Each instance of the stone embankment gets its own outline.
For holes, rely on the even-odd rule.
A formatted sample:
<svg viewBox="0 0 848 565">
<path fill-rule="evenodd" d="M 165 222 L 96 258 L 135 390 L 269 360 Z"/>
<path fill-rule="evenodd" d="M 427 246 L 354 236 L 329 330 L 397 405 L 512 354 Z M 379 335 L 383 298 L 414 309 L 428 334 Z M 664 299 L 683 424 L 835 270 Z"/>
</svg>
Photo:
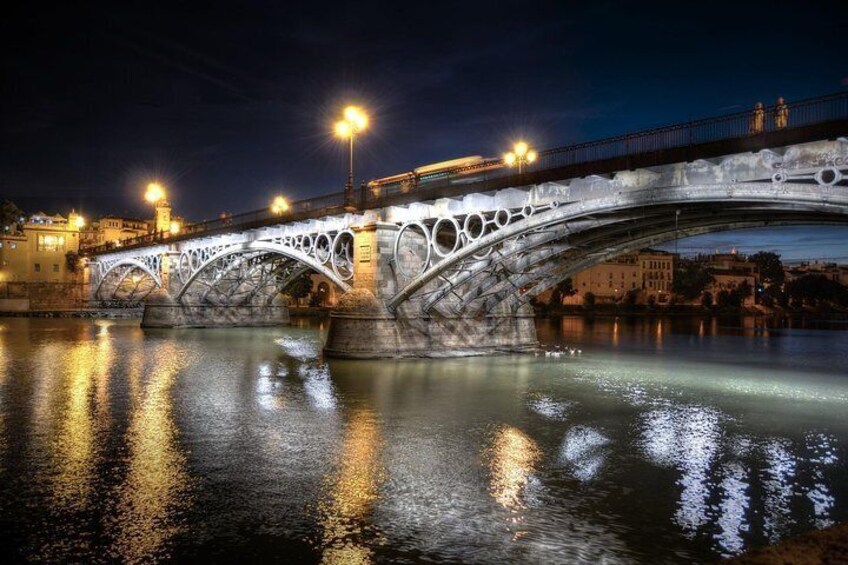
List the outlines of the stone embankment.
<svg viewBox="0 0 848 565">
<path fill-rule="evenodd" d="M 73 309 L 39 310 L 11 311 L 6 312 L 0 311 L 0 317 L 54 318 L 80 318 L 103 319 L 141 319 L 143 312 L 143 308 L 103 308 L 101 309 Z"/>
</svg>

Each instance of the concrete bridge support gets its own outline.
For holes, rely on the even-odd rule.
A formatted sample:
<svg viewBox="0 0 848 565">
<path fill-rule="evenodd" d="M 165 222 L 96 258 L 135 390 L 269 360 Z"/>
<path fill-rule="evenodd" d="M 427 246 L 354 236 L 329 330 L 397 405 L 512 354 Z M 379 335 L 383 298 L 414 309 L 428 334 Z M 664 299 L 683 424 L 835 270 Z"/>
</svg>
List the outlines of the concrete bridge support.
<svg viewBox="0 0 848 565">
<path fill-rule="evenodd" d="M 423 237 L 407 241 L 406 253 L 395 259 L 399 227 L 395 224 L 377 222 L 354 230 L 356 278 L 352 289 L 340 299 L 337 310 L 332 313 L 324 353 L 329 356 L 343 358 L 436 357 L 461 356 L 531 351 L 538 345 L 532 308 L 528 306 L 515 311 L 499 311 L 480 316 L 454 315 L 440 311 L 422 312 L 420 300 L 409 300 L 393 311 L 385 305 L 397 292 L 407 273 L 416 267 L 415 262 L 427 252 Z M 397 262 L 407 263 L 398 267 Z"/>
</svg>

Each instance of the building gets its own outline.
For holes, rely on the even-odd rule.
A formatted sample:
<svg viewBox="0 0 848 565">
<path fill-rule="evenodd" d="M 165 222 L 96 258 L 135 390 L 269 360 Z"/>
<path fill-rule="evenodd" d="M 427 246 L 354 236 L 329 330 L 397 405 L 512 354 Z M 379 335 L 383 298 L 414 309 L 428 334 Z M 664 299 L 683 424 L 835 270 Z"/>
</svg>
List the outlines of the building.
<svg viewBox="0 0 848 565">
<path fill-rule="evenodd" d="M 673 277 L 675 266 L 675 255 L 671 253 L 657 250 L 646 250 L 638 252 L 637 261 L 639 269 L 638 276 L 642 284 L 642 288 L 649 300 L 652 295 L 659 304 L 669 303 L 672 291 Z"/>
<path fill-rule="evenodd" d="M 81 276 L 82 270 L 71 264 L 68 256 L 69 252 L 78 253 L 80 243 L 80 230 L 84 225 L 84 219 L 72 210 L 67 219 L 59 215 L 50 215 L 40 212 L 29 217 L 23 225 L 20 232 L 0 235 L 0 282 L 73 282 Z"/>
<path fill-rule="evenodd" d="M 92 225 L 92 229 L 97 235 L 96 237 L 98 241 L 97 245 L 108 242 L 117 243 L 124 240 L 144 235 L 150 232 L 150 226 L 148 221 L 135 218 L 122 217 L 118 216 L 104 216 Z"/>
<path fill-rule="evenodd" d="M 182 217 L 171 215 L 172 210 L 170 204 L 164 200 L 156 202 L 155 208 L 156 212 L 155 217 L 149 220 L 113 215 L 102 217 L 84 228 L 81 233 L 81 247 L 86 248 L 105 244 L 120 245 L 123 241 L 153 233 L 166 233 L 175 234 L 180 232 L 186 224 Z"/>
<path fill-rule="evenodd" d="M 591 292 L 598 303 L 613 303 L 621 301 L 629 293 L 634 293 L 637 302 L 644 303 L 651 301 L 664 305 L 670 301 L 675 263 L 675 255 L 667 252 L 647 249 L 638 252 L 625 254 L 582 271 L 572 277 L 572 284 L 575 294 L 563 301 L 567 304 L 582 304 L 587 293 Z M 547 292 L 540 296 L 540 301 L 550 300 L 551 293 Z"/>
<path fill-rule="evenodd" d="M 819 275 L 824 276 L 828 279 L 839 282 L 845 286 L 848 281 L 848 266 L 841 266 L 835 263 L 811 262 L 813 263 L 802 263 L 798 265 L 790 267 L 784 267 L 785 280 L 789 281 L 807 275 Z"/>
<path fill-rule="evenodd" d="M 753 306 L 756 302 L 756 289 L 759 283 L 759 273 L 757 264 L 748 260 L 745 256 L 733 251 L 729 253 L 719 253 L 700 257 L 713 278 L 713 282 L 705 290 L 711 293 L 714 299 L 723 291 L 732 292 L 747 284 L 751 292 L 743 301 L 743 306 Z"/>
</svg>

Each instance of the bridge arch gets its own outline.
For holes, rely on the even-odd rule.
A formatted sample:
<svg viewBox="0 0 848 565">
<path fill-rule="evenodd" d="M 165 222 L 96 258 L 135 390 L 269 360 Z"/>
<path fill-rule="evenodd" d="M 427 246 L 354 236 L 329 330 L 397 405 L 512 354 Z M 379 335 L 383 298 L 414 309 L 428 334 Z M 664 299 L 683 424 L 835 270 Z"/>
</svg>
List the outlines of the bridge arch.
<svg viewBox="0 0 848 565">
<path fill-rule="evenodd" d="M 628 238 L 627 233 L 652 233 L 657 231 L 649 225 L 656 221 L 660 213 L 674 215 L 675 209 L 690 214 L 709 209 L 712 213 L 688 222 L 685 229 L 698 230 L 700 224 L 713 230 L 753 227 L 750 223 L 775 221 L 782 213 L 786 223 L 848 223 L 848 191 L 845 186 L 779 182 L 759 182 L 655 188 L 618 194 L 593 200 L 569 202 L 522 218 L 472 241 L 418 274 L 387 302 L 388 309 L 395 311 L 407 301 L 419 299 L 424 310 L 434 307 L 450 295 L 463 297 L 464 292 L 472 293 L 459 299 L 463 309 L 472 301 L 479 299 L 496 284 L 511 288 L 505 295 L 520 293 L 526 284 L 535 283 L 541 264 L 562 261 L 561 254 L 582 245 L 581 236 L 599 229 L 609 229 L 604 245 L 613 247 Z M 651 245 L 657 245 L 664 236 L 674 240 L 674 231 L 654 234 Z M 494 307 L 487 293 L 485 312 Z M 519 267 L 519 277 L 509 270 L 510 265 Z M 508 242 L 516 252 L 505 249 Z M 481 284 L 480 277 L 489 279 Z"/>
<path fill-rule="evenodd" d="M 299 276 L 310 271 L 322 275 L 343 291 L 348 291 L 351 287 L 336 271 L 332 266 L 326 264 L 334 259 L 330 257 L 323 261 L 302 251 L 283 244 L 263 241 L 256 241 L 228 247 L 211 256 L 194 270 L 181 287 L 175 298 L 178 303 L 186 303 L 187 298 L 201 285 L 205 287 L 198 296 L 199 301 L 205 301 L 211 291 L 218 285 L 224 285 L 229 275 L 238 271 L 242 279 L 232 291 L 247 295 L 241 298 L 253 297 L 249 293 L 257 291 L 257 285 L 274 285 L 278 292 L 286 289 Z M 278 271 L 268 272 L 272 269 L 285 269 L 285 272 Z"/>
<path fill-rule="evenodd" d="M 106 270 L 101 273 L 98 281 L 92 296 L 99 299 L 104 300 L 115 299 L 114 294 L 134 272 L 140 271 L 144 277 L 150 280 L 153 284 L 151 291 L 162 286 L 161 278 L 158 272 L 145 263 L 137 259 L 131 258 L 121 259 L 107 266 Z M 112 289 L 113 296 L 105 297 L 102 295 L 103 289 L 108 287 Z"/>
</svg>

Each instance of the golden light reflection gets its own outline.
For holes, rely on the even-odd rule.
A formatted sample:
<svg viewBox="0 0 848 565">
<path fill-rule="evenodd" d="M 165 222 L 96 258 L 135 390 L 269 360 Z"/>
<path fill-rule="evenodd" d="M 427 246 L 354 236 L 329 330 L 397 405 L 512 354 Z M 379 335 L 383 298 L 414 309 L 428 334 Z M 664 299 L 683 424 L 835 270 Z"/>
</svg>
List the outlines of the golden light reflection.
<svg viewBox="0 0 848 565">
<path fill-rule="evenodd" d="M 102 446 L 96 444 L 96 435 L 99 429 L 105 429 L 108 423 L 99 419 L 108 416 L 108 370 L 113 359 L 112 342 L 108 340 L 77 342 L 68 353 L 63 366 L 68 367 L 63 388 L 68 393 L 64 408 L 60 408 L 60 425 L 53 444 L 53 455 L 57 472 L 54 478 L 52 488 L 57 505 L 66 509 L 73 508 L 83 510 L 91 504 L 92 491 L 97 452 Z"/>
<path fill-rule="evenodd" d="M 112 527 L 115 537 L 111 554 L 124 562 L 145 562 L 167 557 L 169 541 L 184 528 L 180 518 L 189 503 L 189 477 L 186 467 L 186 457 L 177 442 L 177 428 L 173 420 L 171 393 L 177 375 L 182 367 L 183 357 L 173 346 L 165 344 L 155 356 L 155 366 L 145 367 L 146 371 L 141 377 L 131 375 L 130 389 L 133 393 L 131 418 L 126 440 L 128 447 L 128 469 L 126 479 L 118 488 L 117 506 Z M 138 368 L 140 364 L 131 362 L 129 366 Z M 137 385 L 146 378 L 143 386 Z"/>
<path fill-rule="evenodd" d="M 332 564 L 367 564 L 373 561 L 373 552 L 368 543 L 382 543 L 370 522 L 370 515 L 379 496 L 379 488 L 384 478 L 384 473 L 380 465 L 381 438 L 375 416 L 369 410 L 359 410 L 352 415 L 341 447 L 339 468 L 335 475 L 327 478 L 326 491 L 328 495 L 319 502 L 318 509 L 323 532 L 321 540 L 322 562 Z"/>
<path fill-rule="evenodd" d="M 538 462 L 541 457 L 541 452 L 535 442 L 529 437 L 518 429 L 511 426 L 503 425 L 495 433 L 489 453 L 490 481 L 490 493 L 500 505 L 509 510 L 516 511 L 524 508 L 524 489 Z"/>
<path fill-rule="evenodd" d="M 10 362 L 9 354 L 5 341 L 8 334 L 4 325 L 0 323 L 0 388 L 4 387 L 6 376 L 9 372 Z M 0 474 L 4 470 L 2 464 L 6 450 L 7 440 L 5 430 L 5 423 L 4 418 L 5 412 L 4 405 L 4 395 L 0 394 Z"/>
<path fill-rule="evenodd" d="M 34 408 L 37 420 L 36 426 L 48 441 L 44 445 L 49 462 L 44 480 L 51 498 L 51 520 L 61 524 L 70 532 L 77 532 L 97 502 L 97 470 L 101 460 L 105 433 L 108 428 L 109 372 L 114 356 L 112 341 L 107 340 L 80 340 L 69 346 L 54 343 L 44 348 L 45 358 L 40 360 L 36 373 L 39 382 L 39 399 Z M 60 561 L 67 556 L 69 540 L 47 537 L 37 540 L 32 558 L 48 562 Z M 69 542 L 82 550 L 87 548 L 88 541 L 84 539 L 73 539 Z M 56 367 L 62 367 L 62 372 L 57 374 Z"/>
</svg>

